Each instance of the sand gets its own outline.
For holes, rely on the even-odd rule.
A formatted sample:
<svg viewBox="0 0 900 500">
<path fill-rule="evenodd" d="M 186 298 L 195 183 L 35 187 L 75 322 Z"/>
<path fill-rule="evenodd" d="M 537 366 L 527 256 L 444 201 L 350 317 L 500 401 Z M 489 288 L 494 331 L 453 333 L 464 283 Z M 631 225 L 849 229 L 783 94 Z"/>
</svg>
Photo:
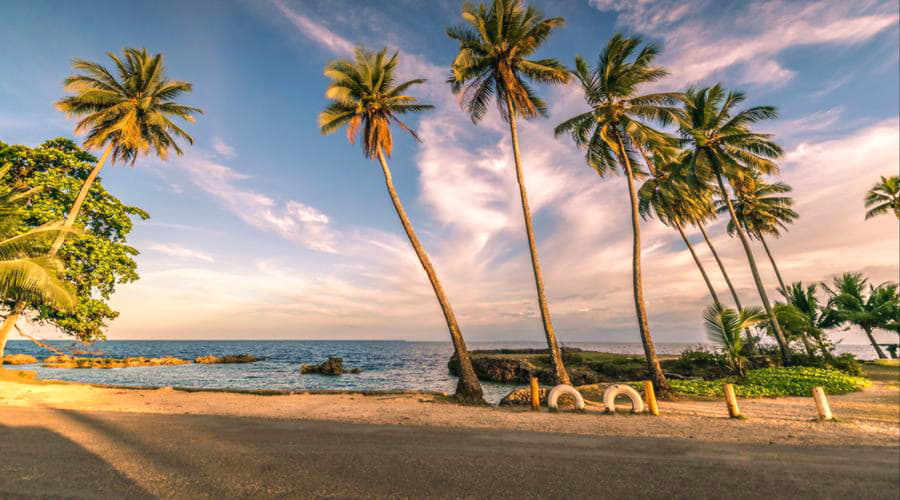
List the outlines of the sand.
<svg viewBox="0 0 900 500">
<path fill-rule="evenodd" d="M 661 416 L 619 414 L 605 415 L 601 406 L 589 406 L 586 413 L 551 413 L 545 410 L 539 413 L 523 408 L 476 407 L 456 405 L 435 394 L 312 394 L 266 395 L 219 392 L 188 392 L 170 388 L 154 389 L 120 389 L 61 382 L 12 380 L 0 381 L 0 422 L 4 406 L 80 410 L 164 414 L 213 415 L 462 428 L 502 429 L 607 436 L 667 437 L 708 441 L 786 444 L 898 446 L 900 442 L 900 385 L 889 376 L 875 382 L 865 391 L 828 398 L 838 422 L 817 422 L 813 398 L 741 399 L 740 407 L 747 420 L 728 420 L 724 401 L 692 401 L 660 402 Z"/>
</svg>

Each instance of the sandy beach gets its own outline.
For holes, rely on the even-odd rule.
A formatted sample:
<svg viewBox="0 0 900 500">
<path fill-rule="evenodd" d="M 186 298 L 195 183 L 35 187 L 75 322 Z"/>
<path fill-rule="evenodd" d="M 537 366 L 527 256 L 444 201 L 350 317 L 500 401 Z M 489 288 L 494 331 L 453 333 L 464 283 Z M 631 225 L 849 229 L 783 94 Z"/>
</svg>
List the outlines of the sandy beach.
<svg viewBox="0 0 900 500">
<path fill-rule="evenodd" d="M 878 367 L 871 374 L 874 383 L 863 391 L 828 398 L 838 422 L 817 422 L 813 398 L 792 397 L 772 399 L 766 398 L 740 400 L 740 407 L 747 420 L 729 420 L 724 402 L 689 400 L 660 402 L 661 417 L 622 414 L 605 415 L 602 406 L 589 405 L 586 413 L 536 413 L 524 408 L 462 406 L 446 402 L 445 398 L 434 394 L 310 394 L 266 395 L 205 391 L 189 392 L 171 388 L 151 389 L 109 388 L 50 381 L 0 381 L 0 407 L 43 408 L 86 411 L 189 415 L 210 415 L 453 428 L 500 429 L 605 436 L 664 437 L 702 441 L 802 445 L 874 446 L 897 447 L 900 442 L 900 386 L 897 379 L 897 368 Z"/>
</svg>

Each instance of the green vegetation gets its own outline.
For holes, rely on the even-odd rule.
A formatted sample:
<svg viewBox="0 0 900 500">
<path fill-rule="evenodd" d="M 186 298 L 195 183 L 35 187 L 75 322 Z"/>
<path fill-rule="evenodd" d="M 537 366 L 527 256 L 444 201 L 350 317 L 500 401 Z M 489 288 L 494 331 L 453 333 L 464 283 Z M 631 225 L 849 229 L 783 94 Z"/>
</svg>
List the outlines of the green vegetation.
<svg viewBox="0 0 900 500">
<path fill-rule="evenodd" d="M 892 212 L 899 221 L 900 219 L 900 177 L 896 176 L 886 177 L 882 176 L 879 182 L 874 185 L 867 194 L 865 200 L 865 207 L 869 209 L 866 213 L 865 219 Z"/>
<path fill-rule="evenodd" d="M 746 359 L 743 353 L 744 343 L 741 332 L 765 320 L 765 312 L 760 307 L 749 307 L 739 311 L 716 304 L 707 309 L 704 315 L 705 325 L 708 338 L 720 346 L 728 366 L 736 375 L 744 375 Z"/>
<path fill-rule="evenodd" d="M 873 336 L 873 330 L 877 328 L 894 331 L 900 333 L 900 296 L 897 283 L 883 283 L 876 286 L 868 284 L 868 280 L 858 273 L 846 273 L 834 278 L 832 287 L 824 286 L 829 295 L 829 306 L 839 324 L 849 324 L 857 326 L 865 332 L 879 358 L 886 359 L 887 357 Z"/>
<path fill-rule="evenodd" d="M 736 394 L 741 397 L 811 396 L 811 389 L 816 386 L 821 386 L 827 394 L 842 394 L 860 390 L 871 383 L 865 378 L 849 375 L 836 370 L 808 367 L 790 366 L 759 369 L 748 371 L 746 377 L 742 379 L 736 377 L 714 380 L 671 380 L 672 387 L 678 394 L 694 396 L 722 397 L 722 384 L 730 382 L 734 384 Z"/>
</svg>

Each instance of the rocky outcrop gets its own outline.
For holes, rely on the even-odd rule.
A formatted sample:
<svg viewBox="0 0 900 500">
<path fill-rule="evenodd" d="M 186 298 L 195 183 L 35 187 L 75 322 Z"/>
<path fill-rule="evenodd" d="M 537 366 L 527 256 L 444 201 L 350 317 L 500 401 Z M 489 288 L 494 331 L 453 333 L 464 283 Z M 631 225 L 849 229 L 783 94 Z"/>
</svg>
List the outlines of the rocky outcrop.
<svg viewBox="0 0 900 500">
<path fill-rule="evenodd" d="M 481 380 L 505 383 L 529 383 L 531 376 L 537 377 L 542 384 L 554 384 L 554 373 L 548 368 L 539 367 L 529 362 L 527 358 L 516 355 L 498 354 L 491 353 L 489 354 L 476 354 L 472 356 L 473 367 L 477 377 Z M 601 373 L 583 368 L 566 366 L 574 386 L 612 381 Z M 454 353 L 448 363 L 448 369 L 452 375 L 458 376 L 459 372 L 458 359 Z M 532 350 L 523 350 L 530 354 Z"/>
<path fill-rule="evenodd" d="M 201 356 L 194 359 L 194 363 L 203 364 L 231 364 L 248 363 L 260 361 L 265 358 L 255 356 L 248 353 L 243 354 L 218 356 L 212 355 Z"/>
<path fill-rule="evenodd" d="M 346 374 L 353 374 L 360 373 L 360 368 L 346 369 L 343 366 L 343 359 L 339 357 L 329 357 L 328 360 L 320 364 L 302 364 L 300 370 L 301 374 L 315 374 L 328 375 L 332 376 Z"/>
<path fill-rule="evenodd" d="M 103 368 L 101 369 L 136 367 L 143 366 L 164 366 L 181 365 L 190 363 L 192 361 L 170 356 L 166 356 L 157 358 L 137 357 L 115 358 L 75 357 L 63 355 L 46 357 L 43 361 L 43 366 L 50 368 Z"/>
<path fill-rule="evenodd" d="M 33 364 L 38 362 L 37 358 L 29 355 L 23 354 L 8 354 L 3 357 L 3 364 L 8 365 L 16 365 Z"/>
</svg>

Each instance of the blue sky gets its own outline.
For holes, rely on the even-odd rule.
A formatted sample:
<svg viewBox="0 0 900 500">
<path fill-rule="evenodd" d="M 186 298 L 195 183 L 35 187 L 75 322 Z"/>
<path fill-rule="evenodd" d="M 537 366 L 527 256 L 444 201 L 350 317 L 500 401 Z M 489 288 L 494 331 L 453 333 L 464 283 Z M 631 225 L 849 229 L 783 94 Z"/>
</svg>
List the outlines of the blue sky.
<svg viewBox="0 0 900 500">
<path fill-rule="evenodd" d="M 134 168 L 116 165 L 103 173 L 104 184 L 124 200 L 149 210 L 152 220 L 138 225 L 130 242 L 140 249 L 141 282 L 122 287 L 113 302 L 123 313 L 110 330 L 110 338 L 389 338 L 439 340 L 447 338 L 434 298 L 404 238 L 384 188 L 380 170 L 340 134 L 320 136 L 315 115 L 325 106 L 323 65 L 359 44 L 400 49 L 402 76 L 430 78 L 417 94 L 437 108 L 415 122 L 425 142 L 420 146 L 399 134 L 391 165 L 399 191 L 447 287 L 467 338 L 541 340 L 506 128 L 493 113 L 477 128 L 460 111 L 444 81 L 456 47 L 443 30 L 458 21 L 461 2 L 397 0 L 391 2 L 266 0 L 197 2 L 71 2 L 13 1 L 0 4 L 4 72 L 0 77 L 0 141 L 35 145 L 53 136 L 72 136 L 72 124 L 53 108 L 74 57 L 103 62 L 105 52 L 132 45 L 165 54 L 169 76 L 195 84 L 185 101 L 206 111 L 189 129 L 197 141 L 185 156 L 166 162 L 141 158 Z M 778 105 L 782 118 L 764 126 L 784 145 L 783 179 L 793 185 L 801 218 L 786 236 L 772 244 L 787 280 L 820 281 L 844 271 L 863 271 L 875 281 L 898 280 L 898 225 L 887 217 L 863 222 L 862 196 L 879 176 L 898 172 L 898 14 L 896 2 L 778 2 L 550 0 L 534 2 L 547 14 L 568 20 L 540 53 L 571 64 L 575 53 L 593 59 L 614 31 L 640 35 L 664 47 L 660 62 L 672 72 L 657 88 L 675 89 L 718 82 L 747 91 L 750 103 Z M 621 176 L 601 180 L 588 170 L 570 142 L 553 138 L 552 126 L 584 108 L 578 87 L 540 89 L 552 108 L 550 118 L 523 124 L 521 140 L 552 312 L 562 341 L 637 341 L 630 290 L 630 242 L 625 185 Z M 703 284 L 678 236 L 652 220 L 644 224 L 645 282 L 652 333 L 658 341 L 697 341 L 703 338 L 700 310 L 708 301 Z M 711 229 L 746 303 L 753 303 L 752 283 L 737 242 L 725 236 L 720 223 Z M 697 247 L 723 295 L 726 291 L 705 249 Z M 774 293 L 774 274 L 761 262 L 767 282 Z M 848 343 L 864 340 L 850 333 Z"/>
</svg>

